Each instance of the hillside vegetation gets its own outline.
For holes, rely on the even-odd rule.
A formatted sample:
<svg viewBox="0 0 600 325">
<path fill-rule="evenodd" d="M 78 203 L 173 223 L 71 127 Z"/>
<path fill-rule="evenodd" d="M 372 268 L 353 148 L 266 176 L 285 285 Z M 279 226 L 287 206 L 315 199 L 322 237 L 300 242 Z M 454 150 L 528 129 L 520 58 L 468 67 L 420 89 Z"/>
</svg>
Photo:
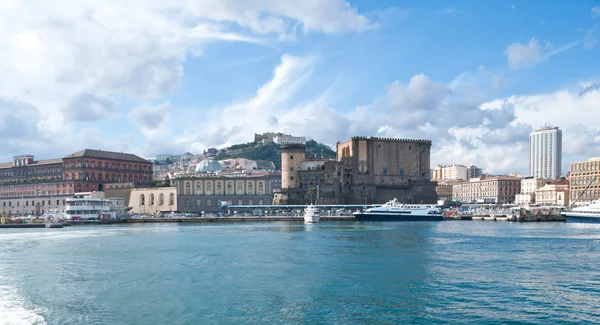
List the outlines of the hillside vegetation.
<svg viewBox="0 0 600 325">
<path fill-rule="evenodd" d="M 245 158 L 253 160 L 263 160 L 272 161 L 277 169 L 281 170 L 281 153 L 279 145 L 274 143 L 264 144 L 257 144 L 253 142 L 234 145 L 220 151 L 218 155 L 218 159 L 239 158 Z M 334 150 L 328 146 L 317 142 L 313 140 L 309 140 L 306 144 L 306 158 L 335 158 L 336 154 Z"/>
</svg>

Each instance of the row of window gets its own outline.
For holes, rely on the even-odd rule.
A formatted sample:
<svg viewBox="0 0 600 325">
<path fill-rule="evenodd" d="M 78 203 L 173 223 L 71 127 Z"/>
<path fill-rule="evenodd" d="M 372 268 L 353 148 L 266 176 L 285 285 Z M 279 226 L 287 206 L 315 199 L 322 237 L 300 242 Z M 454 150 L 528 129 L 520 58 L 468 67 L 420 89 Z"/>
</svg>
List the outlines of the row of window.
<svg viewBox="0 0 600 325">
<path fill-rule="evenodd" d="M 91 175 L 88 173 L 72 173 L 67 175 L 71 177 L 68 179 L 72 180 L 97 181 L 102 181 L 104 175 L 104 181 L 107 182 L 127 182 L 127 181 L 131 182 L 140 183 L 147 183 L 151 180 L 149 176 L 139 176 L 111 174 L 105 174 L 99 173 L 96 179 L 96 173 L 91 173 Z"/>
<path fill-rule="evenodd" d="M 253 183 L 248 183 L 246 193 L 244 193 L 244 188 L 243 183 L 238 183 L 237 194 L 241 194 L 254 195 L 254 188 Z M 192 182 L 185 182 L 185 195 L 192 195 Z M 261 196 L 264 192 L 264 186 L 263 182 L 258 182 L 257 187 L 257 194 Z M 218 182 L 215 187 L 216 189 L 216 194 L 219 195 L 223 194 L 222 182 Z M 233 195 L 233 188 L 232 183 L 227 183 L 226 188 L 226 195 Z M 206 195 L 212 195 L 213 191 L 213 187 L 211 183 L 206 183 Z M 196 183 L 195 195 L 201 195 L 202 191 L 202 183 Z"/>
<path fill-rule="evenodd" d="M 165 197 L 164 193 L 160 193 L 158 199 L 158 205 L 161 206 L 165 205 Z M 146 195 L 144 194 L 140 194 L 139 201 L 139 205 L 142 206 L 146 205 Z M 169 205 L 174 205 L 175 203 L 175 194 L 170 192 L 169 197 Z M 149 198 L 149 204 L 147 204 L 151 206 L 155 205 L 155 195 L 150 193 Z"/>
<path fill-rule="evenodd" d="M 146 172 L 151 171 L 151 166 L 144 166 L 135 164 L 128 164 L 114 163 L 110 163 L 106 162 L 103 167 L 107 169 L 123 170 L 128 171 L 142 171 Z M 96 165 L 94 161 L 88 162 L 90 161 L 71 161 L 71 169 L 76 167 L 81 168 L 83 167 L 88 168 L 96 168 Z M 102 161 L 97 163 L 97 168 L 103 168 Z M 64 162 L 64 168 L 69 168 L 68 162 Z"/>
<path fill-rule="evenodd" d="M 47 201 L 47 205 L 51 205 L 53 201 L 49 200 L 41 200 L 37 202 L 37 206 L 45 206 Z M 30 200 L 25 200 L 23 206 L 27 207 L 31 205 L 32 206 L 36 206 L 36 202 L 34 200 L 28 201 Z M 4 201 L 3 203 L 3 207 L 12 207 L 12 203 L 13 202 L 9 201 L 8 202 Z M 60 200 L 56 200 L 56 204 L 57 206 L 61 204 L 60 202 L 61 202 Z M 17 201 L 15 206 L 19 207 L 21 201 Z M 62 200 L 62 204 L 63 206 L 65 204 L 65 200 Z"/>
</svg>

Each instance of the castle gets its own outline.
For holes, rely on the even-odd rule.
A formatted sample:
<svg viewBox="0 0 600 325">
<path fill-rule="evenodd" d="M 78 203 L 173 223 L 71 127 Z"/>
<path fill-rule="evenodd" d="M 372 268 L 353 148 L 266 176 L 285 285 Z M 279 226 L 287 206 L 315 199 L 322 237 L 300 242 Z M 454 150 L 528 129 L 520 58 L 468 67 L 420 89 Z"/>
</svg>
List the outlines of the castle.
<svg viewBox="0 0 600 325">
<path fill-rule="evenodd" d="M 430 181 L 430 140 L 365 137 L 352 137 L 350 140 L 336 144 L 336 160 L 305 158 L 305 144 L 296 142 L 281 145 L 282 165 L 282 188 L 275 191 L 274 204 L 305 204 L 316 201 L 318 191 L 319 204 L 368 204 L 383 203 L 394 198 L 407 203 L 434 203 L 437 198 L 435 189 L 436 184 Z"/>
</svg>

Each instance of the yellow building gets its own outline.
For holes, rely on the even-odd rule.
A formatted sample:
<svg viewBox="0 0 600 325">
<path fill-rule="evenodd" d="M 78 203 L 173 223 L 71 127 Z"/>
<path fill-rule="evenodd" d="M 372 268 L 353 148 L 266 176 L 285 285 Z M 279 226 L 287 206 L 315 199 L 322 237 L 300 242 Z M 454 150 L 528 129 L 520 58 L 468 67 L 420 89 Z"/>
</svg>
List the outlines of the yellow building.
<svg viewBox="0 0 600 325">
<path fill-rule="evenodd" d="M 162 188 L 132 189 L 130 193 L 129 204 L 132 213 L 143 214 L 152 214 L 161 212 L 165 213 L 175 211 L 177 210 L 177 189 L 174 187 L 165 187 Z"/>
<path fill-rule="evenodd" d="M 565 180 L 561 180 L 546 184 L 546 185 L 536 190 L 535 196 L 536 198 L 536 203 L 542 205 L 556 205 L 565 206 L 569 204 L 569 183 Z"/>
<path fill-rule="evenodd" d="M 281 177 L 280 173 L 259 172 L 250 174 L 233 174 L 225 175 L 207 174 L 203 175 L 193 174 L 181 176 L 172 180 L 172 183 L 176 189 L 177 195 L 177 211 L 195 213 L 204 212 L 219 211 L 222 203 L 225 202 L 230 205 L 268 205 L 272 204 L 273 198 L 273 188 L 280 187 L 281 181 Z"/>
</svg>

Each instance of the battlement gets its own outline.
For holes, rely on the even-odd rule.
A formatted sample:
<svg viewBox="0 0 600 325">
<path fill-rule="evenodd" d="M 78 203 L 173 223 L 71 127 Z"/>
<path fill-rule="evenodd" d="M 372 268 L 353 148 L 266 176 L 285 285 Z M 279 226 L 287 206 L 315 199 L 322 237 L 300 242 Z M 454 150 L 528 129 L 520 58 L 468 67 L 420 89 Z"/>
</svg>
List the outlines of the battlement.
<svg viewBox="0 0 600 325">
<path fill-rule="evenodd" d="M 373 140 L 382 141 L 399 142 L 418 143 L 427 144 L 431 144 L 432 142 L 431 140 L 423 139 L 416 139 L 396 138 L 382 138 L 369 136 L 365 137 L 361 136 L 355 136 L 350 139 L 355 140 Z"/>
</svg>

